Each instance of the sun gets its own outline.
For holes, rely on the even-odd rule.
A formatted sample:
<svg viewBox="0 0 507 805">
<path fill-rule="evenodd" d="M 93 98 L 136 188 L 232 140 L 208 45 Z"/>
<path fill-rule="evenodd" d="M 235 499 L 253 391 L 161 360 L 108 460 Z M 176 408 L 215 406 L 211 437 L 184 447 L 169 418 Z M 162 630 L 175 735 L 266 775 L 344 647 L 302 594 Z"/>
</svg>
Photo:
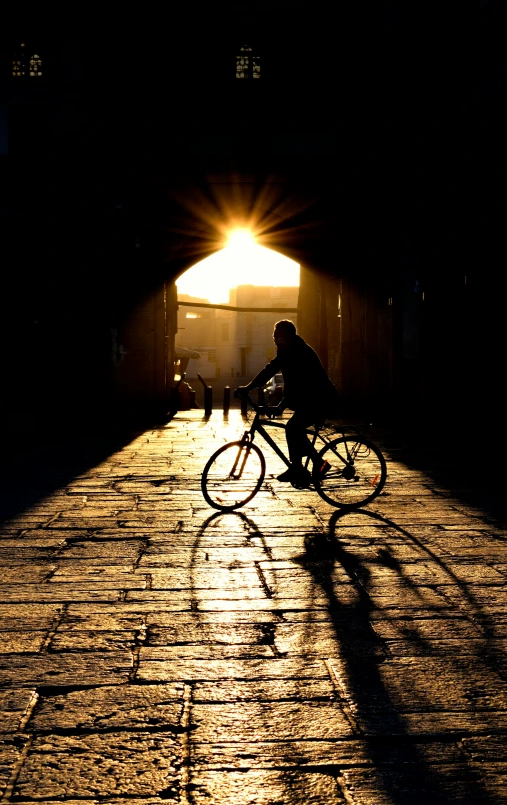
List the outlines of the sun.
<svg viewBox="0 0 507 805">
<path fill-rule="evenodd" d="M 176 281 L 178 294 L 184 294 L 203 299 L 207 299 L 210 303 L 225 304 L 229 303 L 229 290 L 240 285 L 299 287 L 300 267 L 298 263 L 275 251 L 258 245 L 249 229 L 238 228 L 230 232 L 226 247 L 199 262 L 182 274 Z"/>
<path fill-rule="evenodd" d="M 231 249 L 237 252 L 243 252 L 248 251 L 255 246 L 255 239 L 251 232 L 247 229 L 238 228 L 234 230 L 229 234 L 227 242 L 227 248 Z"/>
</svg>

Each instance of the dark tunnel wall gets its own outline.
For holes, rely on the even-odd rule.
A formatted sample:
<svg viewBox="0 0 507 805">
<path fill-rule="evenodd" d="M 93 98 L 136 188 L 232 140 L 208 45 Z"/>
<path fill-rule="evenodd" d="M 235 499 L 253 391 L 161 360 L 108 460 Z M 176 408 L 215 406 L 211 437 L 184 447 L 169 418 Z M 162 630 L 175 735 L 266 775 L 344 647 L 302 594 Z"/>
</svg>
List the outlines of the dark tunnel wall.
<svg viewBox="0 0 507 805">
<path fill-rule="evenodd" d="M 298 318 L 302 333 L 315 345 L 348 406 L 394 419 L 432 423 L 439 418 L 459 434 L 468 421 L 492 416 L 502 422 L 503 396 L 499 389 L 505 361 L 504 269 L 506 68 L 503 44 L 506 20 L 500 3 L 476 3 L 454 12 L 413 4 L 397 10 L 389 3 L 342 7 L 339 31 L 315 4 L 272 2 L 243 13 L 240 7 L 207 7 L 198 25 L 189 8 L 168 32 L 140 13 L 110 28 L 68 18 L 56 29 L 49 20 L 32 23 L 26 36 L 44 51 L 44 78 L 39 84 L 12 82 L 9 72 L 12 49 L 28 29 L 22 18 L 1 32 L 0 46 L 2 286 L 2 334 L 5 389 L 1 402 L 4 420 L 29 413 L 44 419 L 147 407 L 163 411 L 169 391 L 174 309 L 174 277 L 221 246 L 226 224 L 254 222 L 261 244 L 282 252 L 304 266 Z M 262 61 L 262 80 L 246 82 L 235 79 L 234 61 L 239 41 L 254 41 Z"/>
</svg>

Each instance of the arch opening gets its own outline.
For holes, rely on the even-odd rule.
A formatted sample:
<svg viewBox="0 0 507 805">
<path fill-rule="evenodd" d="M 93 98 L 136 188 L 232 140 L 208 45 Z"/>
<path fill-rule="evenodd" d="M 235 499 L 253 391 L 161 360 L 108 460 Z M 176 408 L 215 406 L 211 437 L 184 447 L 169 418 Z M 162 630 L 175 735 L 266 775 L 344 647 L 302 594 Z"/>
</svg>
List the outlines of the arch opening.
<svg viewBox="0 0 507 805">
<path fill-rule="evenodd" d="M 221 396 L 226 385 L 234 388 L 247 382 L 275 356 L 276 350 L 272 336 L 274 324 L 279 319 L 288 318 L 297 323 L 301 264 L 276 251 L 259 245 L 247 229 L 238 229 L 231 232 L 227 245 L 183 272 L 175 281 L 178 307 L 175 347 L 174 380 L 178 382 L 183 376 L 196 392 L 196 401 L 200 405 L 205 392 L 199 376 Z"/>
</svg>

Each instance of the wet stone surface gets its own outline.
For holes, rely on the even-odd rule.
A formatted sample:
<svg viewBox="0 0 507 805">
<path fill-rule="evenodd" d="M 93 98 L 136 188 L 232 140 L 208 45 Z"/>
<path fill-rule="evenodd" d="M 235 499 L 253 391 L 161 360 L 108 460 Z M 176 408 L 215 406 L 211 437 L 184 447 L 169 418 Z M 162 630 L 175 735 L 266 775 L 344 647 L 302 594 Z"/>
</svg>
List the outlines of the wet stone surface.
<svg viewBox="0 0 507 805">
<path fill-rule="evenodd" d="M 507 802 L 507 526 L 497 507 L 477 503 L 473 490 L 442 482 L 441 467 L 423 470 L 401 438 L 382 431 L 373 436 L 388 458 L 388 479 L 384 492 L 364 509 L 348 511 L 332 508 L 312 490 L 296 490 L 275 480 L 281 463 L 266 446 L 267 474 L 261 492 L 238 512 L 224 513 L 209 508 L 201 493 L 200 476 L 207 457 L 220 445 L 239 436 L 245 426 L 236 410 L 226 420 L 218 410 L 208 419 L 197 409 L 133 437 L 96 465 L 69 474 L 66 485 L 32 495 L 0 526 L 0 789 L 3 803 L 159 805 L 169 800 L 186 805 L 318 805 L 494 804 Z"/>
</svg>

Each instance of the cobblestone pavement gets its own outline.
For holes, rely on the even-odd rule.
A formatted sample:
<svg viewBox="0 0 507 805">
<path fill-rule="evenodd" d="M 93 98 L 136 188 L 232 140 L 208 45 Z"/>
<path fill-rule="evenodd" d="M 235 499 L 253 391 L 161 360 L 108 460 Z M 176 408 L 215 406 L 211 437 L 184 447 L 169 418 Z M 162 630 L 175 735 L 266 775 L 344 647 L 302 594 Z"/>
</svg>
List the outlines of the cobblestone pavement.
<svg viewBox="0 0 507 805">
<path fill-rule="evenodd" d="M 499 519 L 407 461 L 403 444 L 382 432 L 376 438 L 388 458 L 388 480 L 382 496 L 354 514 L 333 509 L 312 490 L 298 491 L 273 479 L 282 465 L 268 448 L 266 483 L 253 501 L 237 513 L 223 514 L 208 507 L 200 491 L 200 473 L 209 454 L 243 430 L 239 412 L 215 413 L 207 420 L 195 409 L 142 433 L 98 464 L 78 473 L 4 521 L 1 532 L 0 785 L 4 802 L 135 803 L 150 805 L 167 800 L 185 804 L 275 805 L 279 803 L 382 805 L 507 802 L 507 660 L 507 529 Z"/>
</svg>

